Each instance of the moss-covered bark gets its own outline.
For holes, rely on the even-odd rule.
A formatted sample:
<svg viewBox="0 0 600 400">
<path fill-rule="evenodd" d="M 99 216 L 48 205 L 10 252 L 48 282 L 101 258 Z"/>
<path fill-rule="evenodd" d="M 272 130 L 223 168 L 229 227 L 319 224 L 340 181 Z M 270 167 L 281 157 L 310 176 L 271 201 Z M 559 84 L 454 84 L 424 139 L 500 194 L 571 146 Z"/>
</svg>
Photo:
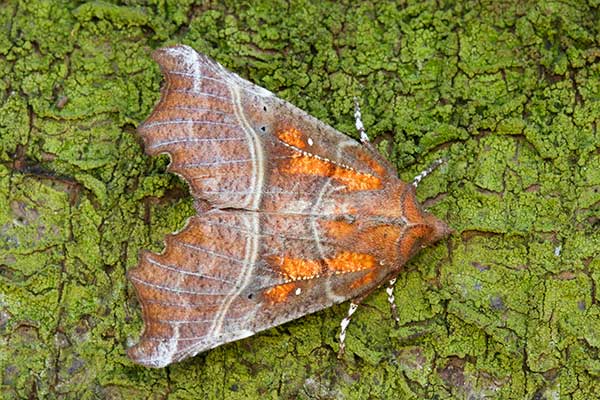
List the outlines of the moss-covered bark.
<svg viewBox="0 0 600 400">
<path fill-rule="evenodd" d="M 194 5 L 189 1 L 150 0 L 146 2 L 7 1 L 0 5 L 0 368 L 2 398 L 191 398 L 475 398 L 600 398 L 600 132 L 600 5 L 598 1 L 488 2 L 412 1 L 408 2 L 254 2 L 250 5 L 215 2 Z M 383 290 L 372 296 L 349 327 L 347 358 L 337 361 L 335 335 L 347 305 L 338 306 L 158 371 L 135 366 L 124 355 L 141 330 L 140 310 L 124 272 L 136 264 L 139 249 L 161 250 L 164 235 L 181 227 L 194 210 L 184 182 L 165 172 L 166 158 L 146 158 L 134 130 L 149 113 L 159 94 L 161 75 L 149 56 L 153 48 L 183 41 L 353 136 L 352 96 L 360 97 L 366 129 L 407 180 L 441 155 L 449 161 L 420 186 L 418 196 L 458 231 L 446 242 L 422 252 L 399 279 L 396 292 L 401 327 L 393 327 Z"/>
</svg>

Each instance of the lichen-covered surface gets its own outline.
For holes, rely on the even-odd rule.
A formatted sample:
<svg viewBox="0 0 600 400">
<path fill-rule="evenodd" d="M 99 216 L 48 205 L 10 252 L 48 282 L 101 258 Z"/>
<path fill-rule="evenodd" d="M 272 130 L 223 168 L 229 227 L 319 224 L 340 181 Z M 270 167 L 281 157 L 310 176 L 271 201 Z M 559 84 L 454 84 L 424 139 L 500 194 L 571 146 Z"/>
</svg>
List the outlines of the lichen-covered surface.
<svg viewBox="0 0 600 400">
<path fill-rule="evenodd" d="M 0 388 L 3 398 L 127 399 L 268 398 L 411 398 L 588 399 L 600 397 L 600 137 L 600 3 L 591 2 L 443 2 L 254 2 L 250 5 L 154 0 L 144 2 L 7 1 L 0 5 Z M 399 279 L 396 292 L 401 324 L 394 328 L 383 289 L 358 311 L 348 333 L 346 357 L 338 361 L 336 334 L 347 305 L 341 305 L 156 371 L 135 365 L 125 355 L 126 348 L 136 341 L 141 329 L 140 311 L 125 272 L 135 266 L 139 249 L 161 250 L 164 234 L 180 229 L 194 210 L 185 183 L 165 172 L 167 159 L 145 157 L 135 130 L 157 101 L 162 77 L 149 55 L 154 48 L 184 42 L 345 132 L 353 135 L 352 96 L 359 97 L 367 130 L 407 181 L 439 156 L 449 161 L 421 184 L 418 193 L 435 214 L 447 220 L 456 232 L 449 240 L 422 252 Z"/>
</svg>

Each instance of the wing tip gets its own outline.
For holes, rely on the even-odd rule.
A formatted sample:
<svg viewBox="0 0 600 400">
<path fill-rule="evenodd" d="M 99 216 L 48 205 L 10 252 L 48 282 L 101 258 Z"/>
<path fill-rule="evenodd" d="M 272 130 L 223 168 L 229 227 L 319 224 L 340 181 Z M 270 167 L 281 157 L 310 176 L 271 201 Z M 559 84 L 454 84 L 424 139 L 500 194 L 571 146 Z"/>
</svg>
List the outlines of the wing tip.
<svg viewBox="0 0 600 400">
<path fill-rule="evenodd" d="M 173 356 L 175 355 L 177 344 L 176 340 L 172 339 L 157 342 L 146 339 L 143 336 L 138 343 L 127 349 L 127 356 L 135 363 L 144 366 L 154 368 L 163 368 L 175 361 Z"/>
<path fill-rule="evenodd" d="M 207 55 L 197 51 L 190 46 L 183 44 L 178 44 L 172 46 L 156 49 L 152 54 L 152 58 L 158 63 L 162 70 L 164 75 L 167 76 L 169 71 L 177 70 L 177 66 L 183 67 L 185 72 L 193 73 L 197 73 L 196 67 L 199 65 L 207 66 L 210 68 L 214 68 L 220 65 Z"/>
<path fill-rule="evenodd" d="M 139 252 L 139 261 L 136 267 L 127 271 L 126 276 L 133 286 L 142 312 L 143 329 L 139 341 L 135 344 L 127 349 L 127 356 L 135 363 L 144 366 L 154 368 L 162 368 L 174 362 L 177 346 L 177 338 L 166 339 L 158 341 L 147 338 L 149 325 L 147 303 L 147 297 L 142 293 L 141 289 L 144 285 L 140 281 L 144 280 L 144 275 L 148 273 L 148 257 L 153 253 L 147 250 L 143 250 Z"/>
<path fill-rule="evenodd" d="M 169 90 L 175 80 L 175 76 L 182 74 L 187 75 L 186 79 L 190 79 L 191 76 L 199 78 L 205 75 L 211 75 L 216 73 L 222 68 L 218 63 L 207 56 L 186 45 L 181 44 L 157 49 L 152 52 L 152 57 L 159 66 L 165 81 L 161 89 L 161 96 L 150 115 L 137 127 L 136 131 L 141 136 L 144 141 L 144 147 L 150 156 L 163 152 L 162 150 L 149 150 L 152 141 L 151 137 L 155 128 L 153 127 L 154 117 L 161 112 L 168 102 L 167 98 Z"/>
<path fill-rule="evenodd" d="M 163 64 L 175 61 L 183 61 L 183 60 L 195 62 L 195 58 L 199 54 L 191 47 L 186 45 L 180 44 L 171 46 L 165 47 L 154 50 L 152 54 L 152 58 L 161 66 L 163 66 Z"/>
</svg>

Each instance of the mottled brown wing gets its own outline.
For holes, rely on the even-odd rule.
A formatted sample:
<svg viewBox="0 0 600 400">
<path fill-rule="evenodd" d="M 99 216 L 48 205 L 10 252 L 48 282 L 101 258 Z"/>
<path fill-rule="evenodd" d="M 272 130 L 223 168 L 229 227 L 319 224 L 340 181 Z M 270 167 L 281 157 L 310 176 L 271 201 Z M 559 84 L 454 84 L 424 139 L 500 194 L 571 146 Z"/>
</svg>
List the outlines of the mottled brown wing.
<svg viewBox="0 0 600 400">
<path fill-rule="evenodd" d="M 367 148 L 265 90 L 244 80 L 185 45 L 156 51 L 155 56 L 166 78 L 161 100 L 152 114 L 139 129 L 149 154 L 168 153 L 172 160 L 170 169 L 187 179 L 195 199 L 207 201 L 214 209 L 191 219 L 184 231 L 169 237 L 163 254 L 143 253 L 139 267 L 129 273 L 142 307 L 145 326 L 141 341 L 128 352 L 133 360 L 144 365 L 161 367 L 224 343 L 239 339 L 329 306 L 367 293 L 402 266 L 432 229 L 423 219 L 412 188 L 397 179 L 381 159 Z"/>
<path fill-rule="evenodd" d="M 158 50 L 153 54 L 166 79 L 160 102 L 147 120 L 138 128 L 149 154 L 168 153 L 171 158 L 170 170 L 184 177 L 190 185 L 193 196 L 207 201 L 214 207 L 320 214 L 327 211 L 332 202 L 327 200 L 329 194 L 339 191 L 355 191 L 369 189 L 381 189 L 388 176 L 388 170 L 381 166 L 378 157 L 356 141 L 314 118 L 291 104 L 280 99 L 267 90 L 253 84 L 226 70 L 219 64 L 189 47 L 182 45 Z M 320 199 L 324 204 L 315 204 L 315 193 L 321 193 Z"/>
<path fill-rule="evenodd" d="M 164 254 L 143 253 L 139 267 L 131 271 L 129 277 L 134 284 L 143 309 L 145 328 L 140 342 L 129 350 L 130 357 L 139 364 L 155 367 L 162 367 L 230 341 L 237 340 L 359 295 L 385 277 L 387 270 L 380 265 L 384 260 L 388 262 L 389 246 L 395 246 L 395 240 L 385 242 L 374 249 L 370 243 L 385 234 L 398 235 L 402 232 L 382 227 L 357 226 L 355 230 L 343 233 L 333 225 L 339 223 L 328 218 L 318 218 L 313 221 L 321 233 L 321 238 L 315 238 L 314 232 L 303 216 L 284 214 L 275 215 L 246 211 L 229 211 L 214 210 L 192 218 L 182 232 L 168 237 Z"/>
</svg>

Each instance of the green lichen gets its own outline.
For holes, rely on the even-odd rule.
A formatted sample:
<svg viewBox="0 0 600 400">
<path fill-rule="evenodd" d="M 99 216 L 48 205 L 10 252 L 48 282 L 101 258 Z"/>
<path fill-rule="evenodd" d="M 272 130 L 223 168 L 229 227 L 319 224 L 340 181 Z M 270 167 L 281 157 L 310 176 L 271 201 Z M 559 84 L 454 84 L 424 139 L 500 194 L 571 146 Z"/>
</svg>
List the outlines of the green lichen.
<svg viewBox="0 0 600 400">
<path fill-rule="evenodd" d="M 0 216 L 0 385 L 3 398 L 482 398 L 600 398 L 600 150 L 600 64 L 598 60 L 598 4 L 558 2 L 354 2 L 215 2 L 195 5 L 192 1 L 106 2 L 10 1 L 0 5 Z M 124 273 L 136 265 L 140 249 L 162 250 L 164 235 L 180 229 L 195 211 L 185 183 L 166 172 L 167 157 L 147 158 L 134 131 L 158 100 L 161 75 L 149 56 L 153 48 L 183 41 L 355 138 L 352 97 L 360 99 L 366 130 L 408 181 L 438 157 L 448 160 L 418 188 L 418 196 L 457 231 L 449 240 L 421 252 L 399 277 L 396 292 L 400 323 L 395 328 L 383 289 L 373 294 L 356 314 L 347 335 L 347 353 L 341 361 L 336 358 L 339 321 L 346 313 L 346 303 L 225 346 L 159 371 L 134 366 L 124 354 L 142 330 L 139 306 Z"/>
</svg>

